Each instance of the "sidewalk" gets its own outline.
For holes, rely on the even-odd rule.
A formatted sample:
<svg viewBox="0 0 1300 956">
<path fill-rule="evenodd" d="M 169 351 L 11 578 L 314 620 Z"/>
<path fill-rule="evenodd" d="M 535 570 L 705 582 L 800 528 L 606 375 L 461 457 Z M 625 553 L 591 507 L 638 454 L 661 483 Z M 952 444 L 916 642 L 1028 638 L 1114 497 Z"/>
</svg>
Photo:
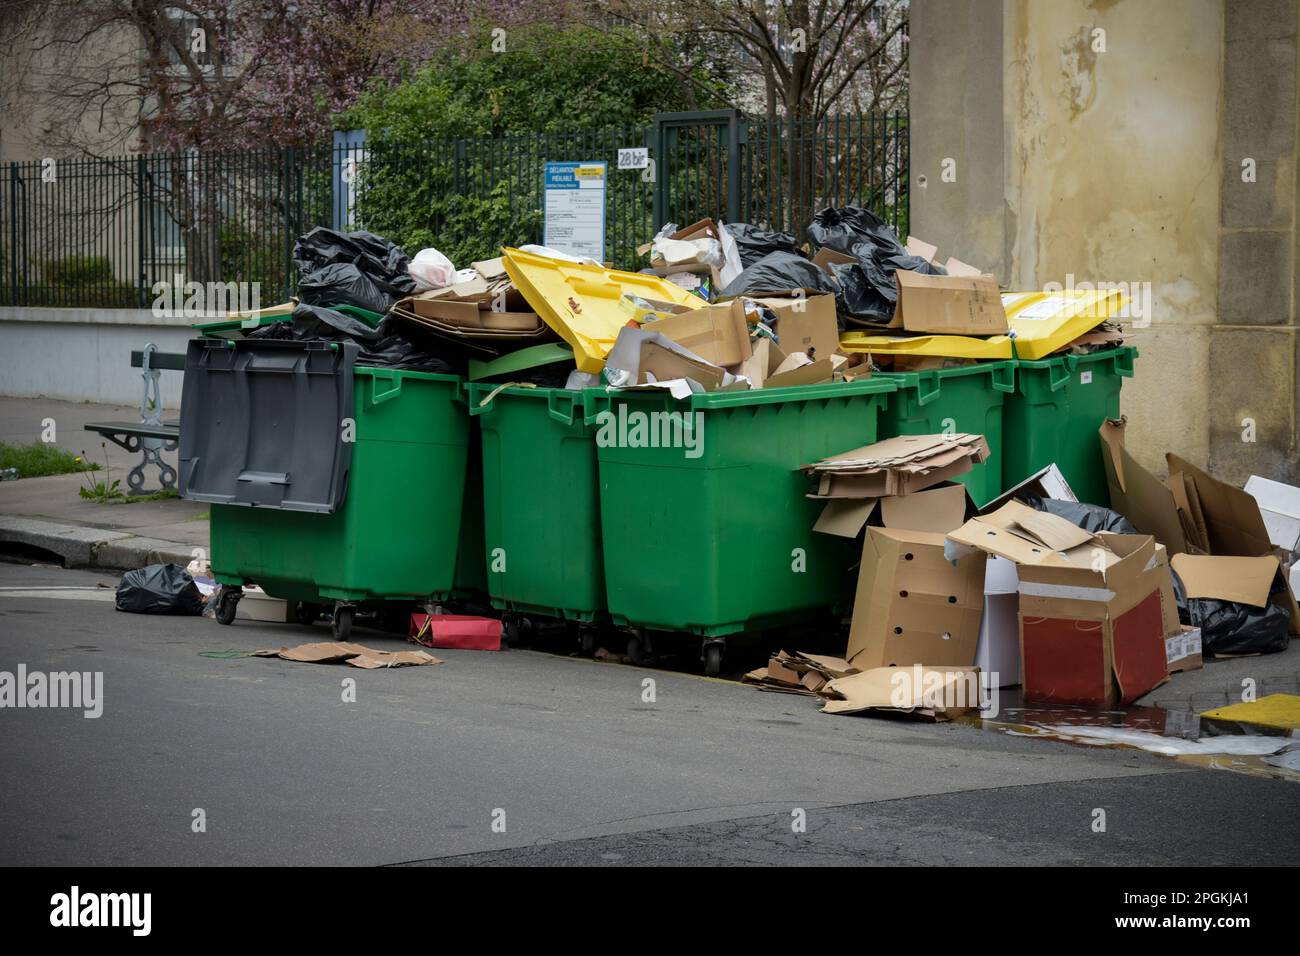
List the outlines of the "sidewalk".
<svg viewBox="0 0 1300 956">
<path fill-rule="evenodd" d="M 208 549 L 209 535 L 206 504 L 175 499 L 121 504 L 102 504 L 82 499 L 77 492 L 88 480 L 80 474 L 0 482 L 0 550 L 19 550 L 31 557 L 46 552 L 59 556 L 68 567 L 93 567 L 124 570 L 162 561 L 189 562 L 195 548 Z M 0 397 L 0 441 L 22 444 L 40 439 L 44 419 L 54 419 L 56 445 L 75 454 L 83 453 L 102 467 L 92 480 L 103 480 L 109 472 L 125 486 L 127 473 L 140 459 L 140 454 L 131 454 L 83 428 L 90 421 L 139 421 L 137 408 Z M 157 469 L 148 469 L 146 490 L 158 488 Z M 176 452 L 163 454 L 175 468 Z M 176 410 L 165 410 L 165 417 L 176 418 Z"/>
</svg>

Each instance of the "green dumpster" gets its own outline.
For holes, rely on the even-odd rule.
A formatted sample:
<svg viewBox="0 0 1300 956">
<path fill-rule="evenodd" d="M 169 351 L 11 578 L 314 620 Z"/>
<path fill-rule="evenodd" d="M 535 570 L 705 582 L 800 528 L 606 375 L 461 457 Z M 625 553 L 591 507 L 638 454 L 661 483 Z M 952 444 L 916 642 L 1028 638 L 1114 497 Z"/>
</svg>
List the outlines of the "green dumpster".
<svg viewBox="0 0 1300 956">
<path fill-rule="evenodd" d="M 1009 488 L 1047 465 L 1056 464 L 1080 501 L 1104 506 L 1110 504 L 1098 431 L 1104 419 L 1119 417 L 1122 380 L 1133 375 L 1137 349 L 1130 345 L 1083 355 L 1064 355 L 1042 360 L 1018 360 L 1016 390 L 1008 395 L 1004 410 L 1003 451 L 1003 482 Z"/>
<path fill-rule="evenodd" d="M 881 440 L 898 436 L 959 432 L 985 435 L 990 457 L 956 480 L 966 485 L 974 501 L 981 506 L 1002 492 L 1003 407 L 1006 396 L 1015 390 L 1015 361 L 988 362 L 943 369 L 907 372 L 883 372 L 876 375 L 896 382 L 898 390 L 880 416 L 879 427 Z"/>
<path fill-rule="evenodd" d="M 214 576 L 222 585 L 257 584 L 273 597 L 311 604 L 341 602 L 343 614 L 336 613 L 336 635 L 347 636 L 355 603 L 446 597 L 453 591 L 462 523 L 469 431 L 461 376 L 355 366 L 356 345 L 195 339 L 190 343 L 182 408 L 181 489 L 184 497 L 210 502 L 211 559 Z"/>
<path fill-rule="evenodd" d="M 541 615 L 589 623 L 604 616 L 606 608 L 599 507 L 595 430 L 583 421 L 583 393 L 564 389 L 468 383 L 469 413 L 478 419 L 482 437 L 483 514 L 488 593 L 494 608 Z"/>
<path fill-rule="evenodd" d="M 866 381 L 747 391 L 698 393 L 679 401 L 659 392 L 586 390 L 586 421 L 596 428 L 606 595 L 614 623 L 637 628 L 696 633 L 707 638 L 787 623 L 816 610 L 846 605 L 851 595 L 849 568 L 856 560 L 850 541 L 811 530 L 825 502 L 806 497 L 812 486 L 799 467 L 877 440 L 877 414 L 897 385 L 876 376 Z"/>
</svg>

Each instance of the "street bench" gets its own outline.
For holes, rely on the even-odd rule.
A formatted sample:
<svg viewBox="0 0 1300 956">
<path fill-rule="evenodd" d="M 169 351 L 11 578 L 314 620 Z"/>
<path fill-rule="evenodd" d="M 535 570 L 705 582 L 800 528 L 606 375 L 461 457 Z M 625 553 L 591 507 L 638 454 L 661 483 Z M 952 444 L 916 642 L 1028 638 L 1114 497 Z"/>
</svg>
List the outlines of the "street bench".
<svg viewBox="0 0 1300 956">
<path fill-rule="evenodd" d="M 175 488 L 177 477 L 177 470 L 163 460 L 161 452 L 177 450 L 180 434 L 179 420 L 163 420 L 159 378 L 161 370 L 185 370 L 185 354 L 159 352 L 154 344 L 149 344 L 142 350 L 132 350 L 130 357 L 132 367 L 141 368 L 144 385 L 140 406 L 141 421 L 137 423 L 127 422 L 99 422 L 85 424 L 85 430 L 99 434 L 129 452 L 142 454 L 142 461 L 128 473 L 127 483 L 131 494 L 144 492 L 145 468 L 150 465 L 158 466 L 161 488 Z"/>
</svg>

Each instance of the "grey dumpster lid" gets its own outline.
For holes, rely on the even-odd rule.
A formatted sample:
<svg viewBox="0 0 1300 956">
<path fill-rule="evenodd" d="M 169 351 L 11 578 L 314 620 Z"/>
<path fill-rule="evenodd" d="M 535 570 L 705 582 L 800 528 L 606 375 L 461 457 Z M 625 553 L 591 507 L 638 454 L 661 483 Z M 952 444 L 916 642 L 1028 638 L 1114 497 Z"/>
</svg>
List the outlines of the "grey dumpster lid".
<svg viewBox="0 0 1300 956">
<path fill-rule="evenodd" d="M 195 339 L 188 344 L 183 391 L 179 453 L 181 496 L 196 501 L 332 514 L 344 502 L 353 444 L 344 440 L 344 421 L 353 415 L 354 365 L 359 348 L 353 343 L 306 342 L 246 339 L 234 341 Z"/>
</svg>

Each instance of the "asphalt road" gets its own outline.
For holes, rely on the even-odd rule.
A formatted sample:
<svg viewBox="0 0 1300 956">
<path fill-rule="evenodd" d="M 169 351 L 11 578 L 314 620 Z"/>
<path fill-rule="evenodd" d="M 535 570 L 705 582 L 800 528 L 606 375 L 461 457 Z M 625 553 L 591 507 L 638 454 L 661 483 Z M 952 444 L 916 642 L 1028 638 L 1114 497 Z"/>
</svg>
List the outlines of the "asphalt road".
<svg viewBox="0 0 1300 956">
<path fill-rule="evenodd" d="M 326 629 L 129 615 L 115 612 L 107 591 L 22 592 L 14 588 L 83 587 L 116 581 L 101 573 L 0 565 L 0 635 L 0 671 L 102 671 L 104 714 L 93 720 L 69 709 L 0 709 L 0 764 L 5 770 L 5 796 L 0 802 L 0 864 L 435 864 L 818 863 L 1049 864 L 1292 863 L 1300 858 L 1300 785 L 1242 774 L 1187 768 L 1168 759 L 1131 750 L 1090 748 L 954 725 L 821 715 L 811 699 L 761 693 L 739 684 L 532 651 L 440 652 L 444 665 L 379 671 L 255 658 L 201 656 L 329 639 Z M 354 639 L 376 648 L 402 649 L 401 640 L 361 630 Z M 356 702 L 344 702 L 342 682 L 356 680 Z M 206 832 L 192 831 L 195 809 L 203 810 Z M 643 701 L 646 678 L 654 680 L 655 702 Z M 1097 809 L 1105 810 L 1106 831 L 1094 832 Z"/>
</svg>

